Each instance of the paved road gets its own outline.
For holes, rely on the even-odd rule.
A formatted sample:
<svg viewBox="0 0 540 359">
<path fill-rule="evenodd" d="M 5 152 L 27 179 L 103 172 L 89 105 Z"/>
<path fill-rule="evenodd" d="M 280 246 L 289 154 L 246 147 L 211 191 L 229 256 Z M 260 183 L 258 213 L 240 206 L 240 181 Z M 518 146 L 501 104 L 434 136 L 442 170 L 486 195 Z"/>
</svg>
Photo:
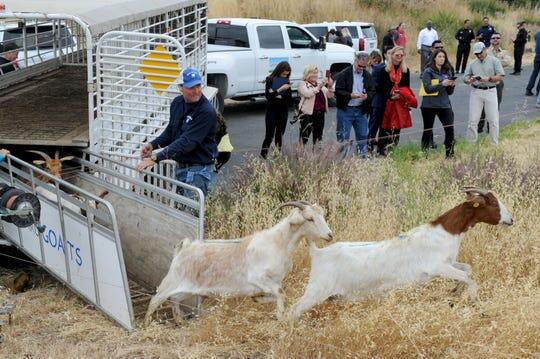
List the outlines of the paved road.
<svg viewBox="0 0 540 359">
<path fill-rule="evenodd" d="M 265 131 L 264 121 L 265 107 L 266 103 L 264 99 L 258 99 L 254 101 L 237 102 L 233 101 L 227 101 L 224 113 L 233 145 L 235 149 L 230 162 L 225 166 L 222 177 L 226 178 L 235 171 L 235 166 L 241 165 L 246 155 L 258 155 Z M 519 120 L 540 117 L 540 109 L 535 108 L 535 97 L 524 97 L 525 89 L 532 67 L 526 66 L 521 76 L 506 75 L 500 119 L 501 126 Z M 458 84 L 455 92 L 451 99 L 455 115 L 455 132 L 457 138 L 464 137 L 467 125 L 470 87 L 458 79 Z M 401 143 L 415 142 L 419 144 L 423 127 L 420 109 L 412 110 L 413 118 L 413 127 L 402 131 Z M 326 116 L 325 133 L 324 132 L 325 141 L 335 141 L 335 128 L 336 108 L 331 108 Z M 298 125 L 292 126 L 288 124 L 284 139 L 284 146 L 293 146 L 297 143 L 299 130 Z M 434 132 L 436 142 L 441 145 L 445 136 L 439 121 L 436 121 Z M 414 73 L 411 77 L 412 87 L 415 93 L 419 86 L 419 75 Z"/>
</svg>

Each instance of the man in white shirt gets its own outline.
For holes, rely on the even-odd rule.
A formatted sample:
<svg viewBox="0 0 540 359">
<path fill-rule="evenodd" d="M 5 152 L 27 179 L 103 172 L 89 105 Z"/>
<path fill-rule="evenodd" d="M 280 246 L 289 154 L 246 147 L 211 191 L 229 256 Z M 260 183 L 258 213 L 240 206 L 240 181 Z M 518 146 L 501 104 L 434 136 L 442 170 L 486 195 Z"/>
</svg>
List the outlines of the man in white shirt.
<svg viewBox="0 0 540 359">
<path fill-rule="evenodd" d="M 420 73 L 422 73 L 428 61 L 431 54 L 431 48 L 434 41 L 439 39 L 437 31 L 433 28 L 433 24 L 431 20 L 427 21 L 426 28 L 421 30 L 418 36 L 417 45 L 417 51 L 421 57 L 421 64 Z"/>
</svg>

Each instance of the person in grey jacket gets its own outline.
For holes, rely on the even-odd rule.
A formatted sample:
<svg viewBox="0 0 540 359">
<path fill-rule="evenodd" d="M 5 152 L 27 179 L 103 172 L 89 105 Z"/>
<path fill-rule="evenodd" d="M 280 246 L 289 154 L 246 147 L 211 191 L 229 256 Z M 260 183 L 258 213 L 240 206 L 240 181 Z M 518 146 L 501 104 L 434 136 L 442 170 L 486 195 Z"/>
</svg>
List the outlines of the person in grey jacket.
<svg viewBox="0 0 540 359">
<path fill-rule="evenodd" d="M 429 149 L 433 140 L 433 127 L 435 118 L 437 115 L 443 126 L 445 134 L 445 143 L 446 157 L 448 158 L 454 156 L 454 115 L 449 96 L 453 94 L 455 86 L 455 74 L 452 65 L 449 63 L 447 54 L 444 50 L 440 49 L 434 51 L 433 55 L 430 59 L 422 75 L 422 81 L 426 94 L 435 94 L 437 95 L 424 96 L 421 105 L 421 109 L 424 125 L 424 131 L 422 137 L 422 149 L 425 151 Z"/>
</svg>

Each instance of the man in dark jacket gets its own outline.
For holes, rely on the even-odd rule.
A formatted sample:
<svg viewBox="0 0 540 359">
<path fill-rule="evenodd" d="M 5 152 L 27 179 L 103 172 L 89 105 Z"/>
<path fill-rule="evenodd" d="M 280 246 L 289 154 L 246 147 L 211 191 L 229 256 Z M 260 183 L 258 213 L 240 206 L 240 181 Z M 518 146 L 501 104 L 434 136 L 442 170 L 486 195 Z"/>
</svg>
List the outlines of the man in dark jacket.
<svg viewBox="0 0 540 359">
<path fill-rule="evenodd" d="M 18 51 L 19 53 L 18 46 L 14 43 L 9 43 L 4 45 L 2 50 L 0 50 L 0 75 L 8 73 L 17 70 L 18 66 L 16 61 L 18 56 Z"/>
<path fill-rule="evenodd" d="M 358 153 L 363 157 L 367 156 L 368 118 L 370 111 L 370 103 L 375 94 L 375 89 L 372 78 L 366 68 L 368 60 L 368 54 L 365 52 L 356 52 L 354 58 L 354 64 L 341 71 L 336 80 L 335 91 L 337 111 L 337 126 L 336 130 L 337 140 L 341 142 L 349 141 L 351 129 L 354 128 Z"/>
<path fill-rule="evenodd" d="M 489 19 L 486 15 L 483 19 L 483 24 L 477 31 L 476 36 L 478 41 L 483 42 L 486 48 L 490 48 L 491 42 L 490 44 L 491 37 L 496 30 L 493 26 L 489 24 Z"/>
<path fill-rule="evenodd" d="M 466 68 L 471 46 L 471 42 L 475 37 L 474 33 L 470 25 L 471 21 L 467 18 L 464 22 L 464 26 L 456 32 L 455 37 L 458 40 L 458 44 L 456 58 L 456 73 L 463 73 Z"/>
<path fill-rule="evenodd" d="M 514 72 L 510 75 L 520 75 L 521 71 L 522 60 L 528 35 L 527 31 L 525 28 L 525 22 L 520 22 L 517 24 L 518 32 L 516 37 L 513 41 L 514 47 Z"/>
<path fill-rule="evenodd" d="M 215 160 L 218 154 L 216 140 L 217 115 L 211 103 L 202 93 L 202 79 L 198 71 L 193 68 L 188 68 L 183 71 L 182 95 L 175 98 L 170 106 L 170 121 L 163 133 L 152 141 L 144 144 L 141 148 L 141 160 L 137 167 L 140 172 L 164 159 L 172 159 L 177 162 L 176 179 L 199 188 L 206 195 L 216 179 Z M 151 151 L 164 148 L 160 151 L 155 153 Z"/>
</svg>

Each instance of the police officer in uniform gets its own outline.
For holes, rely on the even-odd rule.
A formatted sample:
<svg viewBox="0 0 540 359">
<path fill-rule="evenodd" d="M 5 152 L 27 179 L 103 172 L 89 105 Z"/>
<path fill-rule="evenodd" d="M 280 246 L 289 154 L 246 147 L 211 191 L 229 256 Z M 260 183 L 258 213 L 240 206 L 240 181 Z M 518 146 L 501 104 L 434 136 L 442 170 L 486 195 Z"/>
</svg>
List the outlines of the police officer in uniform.
<svg viewBox="0 0 540 359">
<path fill-rule="evenodd" d="M 456 58 L 456 73 L 462 73 L 465 71 L 471 47 L 471 41 L 474 40 L 475 36 L 474 32 L 471 28 L 471 22 L 468 18 L 464 22 L 464 26 L 456 32 L 455 37 L 458 41 L 458 44 Z"/>
</svg>

